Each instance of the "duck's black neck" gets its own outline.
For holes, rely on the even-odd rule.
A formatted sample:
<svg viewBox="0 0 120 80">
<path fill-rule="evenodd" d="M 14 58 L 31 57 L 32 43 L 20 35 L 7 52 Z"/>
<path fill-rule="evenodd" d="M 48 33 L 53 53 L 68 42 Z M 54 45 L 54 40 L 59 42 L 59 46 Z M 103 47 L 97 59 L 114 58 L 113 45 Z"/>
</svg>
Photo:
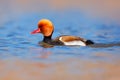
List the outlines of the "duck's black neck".
<svg viewBox="0 0 120 80">
<path fill-rule="evenodd" d="M 52 41 L 52 40 L 51 36 L 44 36 L 44 37 L 43 41 L 47 43 L 53 42 Z"/>
</svg>

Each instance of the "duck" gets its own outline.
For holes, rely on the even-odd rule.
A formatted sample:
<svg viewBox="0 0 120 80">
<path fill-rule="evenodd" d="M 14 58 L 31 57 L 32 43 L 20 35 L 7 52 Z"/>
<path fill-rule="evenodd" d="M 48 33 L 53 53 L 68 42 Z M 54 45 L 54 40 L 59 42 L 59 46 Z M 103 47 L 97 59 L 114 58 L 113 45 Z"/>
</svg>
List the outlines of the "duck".
<svg viewBox="0 0 120 80">
<path fill-rule="evenodd" d="M 41 33 L 43 36 L 44 37 L 42 41 L 43 42 L 46 44 L 49 44 L 54 46 L 58 45 L 63 46 L 61 45 L 70 46 L 85 46 L 94 44 L 94 42 L 90 40 L 87 40 L 83 38 L 77 36 L 67 35 L 63 35 L 59 36 L 54 39 L 52 39 L 52 35 L 54 31 L 54 26 L 52 22 L 50 20 L 46 19 L 42 19 L 38 21 L 38 28 L 32 31 L 31 34 L 34 34 Z"/>
</svg>

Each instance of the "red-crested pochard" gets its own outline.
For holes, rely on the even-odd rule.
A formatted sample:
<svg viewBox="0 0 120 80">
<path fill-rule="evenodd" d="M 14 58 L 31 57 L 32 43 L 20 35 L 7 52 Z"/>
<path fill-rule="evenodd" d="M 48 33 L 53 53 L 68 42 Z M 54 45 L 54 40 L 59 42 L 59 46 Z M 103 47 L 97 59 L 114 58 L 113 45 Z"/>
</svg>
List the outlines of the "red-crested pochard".
<svg viewBox="0 0 120 80">
<path fill-rule="evenodd" d="M 93 44 L 95 43 L 90 40 L 87 40 L 79 37 L 67 35 L 63 35 L 58 37 L 55 39 L 53 39 L 51 38 L 54 30 L 54 26 L 50 20 L 46 19 L 43 19 L 39 21 L 38 24 L 38 29 L 35 30 L 30 33 L 33 34 L 39 33 L 43 34 L 44 37 L 43 42 L 51 45 L 62 45 L 75 46 L 79 45 L 80 46 L 84 46 Z"/>
</svg>

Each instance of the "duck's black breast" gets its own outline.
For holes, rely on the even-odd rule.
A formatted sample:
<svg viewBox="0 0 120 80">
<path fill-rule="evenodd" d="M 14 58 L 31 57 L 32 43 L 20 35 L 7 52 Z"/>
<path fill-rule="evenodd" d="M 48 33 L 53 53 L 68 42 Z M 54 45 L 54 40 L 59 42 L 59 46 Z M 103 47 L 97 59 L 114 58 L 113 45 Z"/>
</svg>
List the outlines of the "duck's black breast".
<svg viewBox="0 0 120 80">
<path fill-rule="evenodd" d="M 53 40 L 45 42 L 43 41 L 39 42 L 39 45 L 45 48 L 50 48 L 56 46 L 63 46 L 64 44 L 64 43 L 58 40 Z"/>
<path fill-rule="evenodd" d="M 55 46 L 64 45 L 64 43 L 59 40 L 59 37 L 55 38 L 56 39 L 51 39 L 51 36 L 44 36 L 44 37 L 43 41 L 38 44 L 41 44 L 42 42 L 42 45 L 48 45 Z"/>
<path fill-rule="evenodd" d="M 56 37 L 58 38 L 53 39 L 51 43 L 53 45 L 63 45 L 65 44 L 58 39 L 61 37 Z"/>
</svg>

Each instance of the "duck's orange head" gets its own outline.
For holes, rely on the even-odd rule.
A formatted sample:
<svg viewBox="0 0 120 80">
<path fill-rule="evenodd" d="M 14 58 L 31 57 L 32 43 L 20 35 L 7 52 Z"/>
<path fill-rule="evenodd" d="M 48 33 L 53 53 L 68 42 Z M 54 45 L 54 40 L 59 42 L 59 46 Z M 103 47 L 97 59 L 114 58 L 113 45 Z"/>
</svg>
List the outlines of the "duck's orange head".
<svg viewBox="0 0 120 80">
<path fill-rule="evenodd" d="M 41 33 L 45 36 L 51 36 L 53 32 L 54 28 L 54 27 L 51 21 L 47 19 L 43 19 L 39 21 L 38 24 L 38 29 L 35 30 L 30 33 L 32 34 Z"/>
</svg>

